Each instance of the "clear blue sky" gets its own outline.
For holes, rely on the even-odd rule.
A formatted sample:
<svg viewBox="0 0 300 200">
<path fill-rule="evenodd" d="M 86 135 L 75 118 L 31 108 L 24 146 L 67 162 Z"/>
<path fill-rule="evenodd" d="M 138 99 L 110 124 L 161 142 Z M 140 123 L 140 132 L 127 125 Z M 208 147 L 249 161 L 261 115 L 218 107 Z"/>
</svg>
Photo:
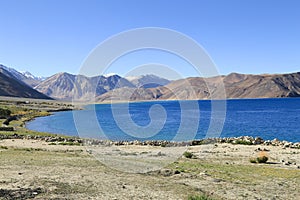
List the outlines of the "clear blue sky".
<svg viewBox="0 0 300 200">
<path fill-rule="evenodd" d="M 252 73 L 280 73 L 300 71 L 300 1 L 284 0 L 279 1 L 273 0 L 193 0 L 180 1 L 170 0 L 68 0 L 0 0 L 0 63 L 21 70 L 27 70 L 37 75 L 48 76 L 61 71 L 77 73 L 82 63 L 91 50 L 108 37 L 129 29 L 144 27 L 162 27 L 176 30 L 190 36 L 205 48 L 216 64 L 221 74 L 227 74 L 231 72 Z M 178 65 L 178 70 L 185 76 L 193 76 L 193 70 L 183 69 Z M 125 68 L 114 72 L 125 73 Z"/>
</svg>

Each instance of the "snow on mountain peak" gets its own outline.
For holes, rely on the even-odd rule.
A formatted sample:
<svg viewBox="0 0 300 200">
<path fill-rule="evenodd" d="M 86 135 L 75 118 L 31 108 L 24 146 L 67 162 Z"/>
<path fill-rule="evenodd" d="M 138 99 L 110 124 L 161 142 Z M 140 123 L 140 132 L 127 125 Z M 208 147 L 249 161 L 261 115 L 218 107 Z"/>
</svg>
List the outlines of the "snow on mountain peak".
<svg viewBox="0 0 300 200">
<path fill-rule="evenodd" d="M 22 74 L 27 78 L 37 80 L 42 81 L 46 79 L 46 77 L 39 76 L 35 76 L 31 73 L 27 71 L 24 71 L 20 73 Z"/>
<path fill-rule="evenodd" d="M 31 72 L 25 71 L 23 72 L 21 72 L 25 77 L 35 79 L 35 76 L 30 73 Z"/>
<path fill-rule="evenodd" d="M 116 73 L 110 73 L 102 75 L 107 78 L 118 74 Z"/>
</svg>

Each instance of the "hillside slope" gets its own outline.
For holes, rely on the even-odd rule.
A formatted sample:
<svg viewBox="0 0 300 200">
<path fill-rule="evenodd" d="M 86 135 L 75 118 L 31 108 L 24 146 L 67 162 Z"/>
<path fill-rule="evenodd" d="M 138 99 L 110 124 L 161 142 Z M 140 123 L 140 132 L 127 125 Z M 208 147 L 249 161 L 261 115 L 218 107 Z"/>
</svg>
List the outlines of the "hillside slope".
<svg viewBox="0 0 300 200">
<path fill-rule="evenodd" d="M 39 84 L 39 83 L 43 80 L 33 76 L 30 72 L 26 72 L 22 73 L 12 68 L 8 67 L 5 66 L 0 64 L 0 70 L 5 74 L 10 77 L 18 80 L 32 87 L 34 87 Z"/>
<path fill-rule="evenodd" d="M 35 89 L 53 98 L 65 100 L 86 101 L 93 100 L 95 96 L 98 96 L 116 88 L 125 87 L 133 87 L 135 86 L 125 79 L 117 75 L 107 77 L 101 76 L 92 77 L 88 77 L 81 75 L 74 75 L 66 73 L 59 73 L 50 77 L 35 87 Z"/>
<path fill-rule="evenodd" d="M 208 78 L 194 77 L 174 81 L 162 87 L 144 89 L 146 88 L 132 89 L 121 89 L 113 90 L 99 96 L 97 100 L 101 102 L 111 100 L 130 100 L 134 101 L 143 100 L 155 100 L 178 99 L 184 100 L 207 99 L 211 99 L 212 94 L 214 98 L 224 98 L 218 86 L 223 82 L 225 89 L 227 99 L 238 98 L 266 98 L 289 97 L 300 97 L 300 71 L 299 73 L 267 75 L 250 75 L 234 73 L 224 76 L 220 76 Z"/>
<path fill-rule="evenodd" d="M 14 78 L 6 75 L 7 73 L 8 72 L 3 69 L 1 70 L 0 71 L 0 96 L 18 97 L 27 98 L 46 99 L 51 99 L 51 98 L 33 89 L 29 86 Z"/>
</svg>

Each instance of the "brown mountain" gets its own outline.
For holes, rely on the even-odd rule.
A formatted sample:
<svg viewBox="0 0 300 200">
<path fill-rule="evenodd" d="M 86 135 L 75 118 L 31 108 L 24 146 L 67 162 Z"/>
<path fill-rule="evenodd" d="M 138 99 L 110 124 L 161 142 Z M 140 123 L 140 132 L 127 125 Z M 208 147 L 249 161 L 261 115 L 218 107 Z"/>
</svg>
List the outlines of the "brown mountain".
<svg viewBox="0 0 300 200">
<path fill-rule="evenodd" d="M 297 73 L 266 75 L 250 75 L 234 73 L 224 76 L 220 76 L 208 78 L 194 77 L 174 81 L 163 87 L 151 88 L 143 88 L 133 89 L 135 88 L 125 89 L 121 88 L 113 90 L 101 95 L 97 99 L 98 101 L 119 100 L 130 100 L 134 101 L 141 100 L 154 100 L 177 99 L 185 100 L 192 99 L 209 99 L 213 96 L 215 98 L 224 98 L 221 94 L 218 84 L 224 83 L 226 98 L 230 99 L 233 98 L 265 98 L 288 97 L 300 97 L 300 72 Z"/>
<path fill-rule="evenodd" d="M 117 75 L 113 75 L 108 77 L 102 76 L 88 77 L 81 75 L 74 75 L 66 73 L 58 73 L 48 78 L 44 81 L 36 86 L 35 89 L 53 98 L 57 99 L 68 100 L 85 101 L 89 101 L 93 100 L 95 96 L 98 96 L 116 88 L 127 87 L 134 87 L 134 85 L 127 80 Z"/>
<path fill-rule="evenodd" d="M 35 90 L 23 82 L 13 77 L 9 72 L 4 69 L 0 69 L 0 96 L 20 97 L 25 98 L 47 99 L 51 99 L 51 98 Z"/>
<path fill-rule="evenodd" d="M 157 87 L 166 85 L 170 83 L 171 81 L 152 74 L 147 74 L 149 75 L 144 75 L 133 77 L 126 77 L 126 79 L 132 83 L 135 87 L 140 88 L 155 88 Z"/>
</svg>

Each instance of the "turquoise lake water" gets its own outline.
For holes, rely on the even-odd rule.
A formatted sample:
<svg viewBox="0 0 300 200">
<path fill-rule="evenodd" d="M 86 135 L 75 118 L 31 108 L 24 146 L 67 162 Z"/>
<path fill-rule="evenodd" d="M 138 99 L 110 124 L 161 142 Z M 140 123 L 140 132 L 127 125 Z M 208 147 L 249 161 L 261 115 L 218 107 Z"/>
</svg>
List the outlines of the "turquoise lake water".
<svg viewBox="0 0 300 200">
<path fill-rule="evenodd" d="M 178 141 L 198 139 L 209 137 L 257 136 L 267 139 L 272 139 L 276 138 L 293 142 L 300 142 L 300 98 L 282 98 L 278 99 L 252 99 L 217 101 L 204 100 L 194 101 L 164 101 L 144 102 L 125 104 L 104 104 L 90 105 L 86 106 L 85 110 L 76 111 L 58 112 L 50 116 L 37 118 L 26 125 L 29 129 L 38 131 L 62 134 L 67 135 L 102 139 L 119 140 L 173 140 Z"/>
</svg>

